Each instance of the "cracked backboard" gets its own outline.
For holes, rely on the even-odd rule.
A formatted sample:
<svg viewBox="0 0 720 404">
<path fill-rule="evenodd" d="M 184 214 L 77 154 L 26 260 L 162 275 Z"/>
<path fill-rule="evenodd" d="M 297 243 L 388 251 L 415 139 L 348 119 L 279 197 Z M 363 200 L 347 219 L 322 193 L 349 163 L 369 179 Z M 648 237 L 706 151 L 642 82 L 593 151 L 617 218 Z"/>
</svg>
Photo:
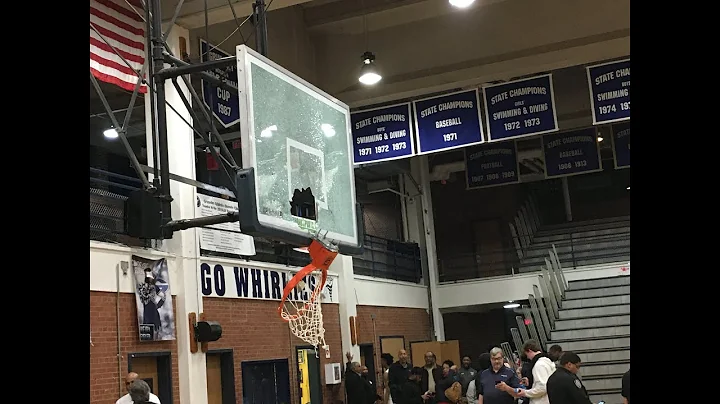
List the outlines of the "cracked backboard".
<svg viewBox="0 0 720 404">
<path fill-rule="evenodd" d="M 298 77 L 246 46 L 237 46 L 238 78 L 243 168 L 253 168 L 253 181 L 244 184 L 253 188 L 253 195 L 247 194 L 250 201 L 239 200 L 243 232 L 248 226 L 245 221 L 256 221 L 256 235 L 274 239 L 284 236 L 308 236 L 318 230 L 327 231 L 327 238 L 343 246 L 352 247 L 359 245 L 358 226 L 350 130 L 350 115 L 348 106 Z M 311 194 L 314 198 L 315 209 L 297 209 L 298 203 L 290 204 L 294 196 Z M 255 216 L 252 220 L 247 218 L 247 207 L 251 207 Z M 308 217 L 303 212 L 314 211 L 316 218 Z M 240 189 L 242 180 L 237 183 Z"/>
</svg>

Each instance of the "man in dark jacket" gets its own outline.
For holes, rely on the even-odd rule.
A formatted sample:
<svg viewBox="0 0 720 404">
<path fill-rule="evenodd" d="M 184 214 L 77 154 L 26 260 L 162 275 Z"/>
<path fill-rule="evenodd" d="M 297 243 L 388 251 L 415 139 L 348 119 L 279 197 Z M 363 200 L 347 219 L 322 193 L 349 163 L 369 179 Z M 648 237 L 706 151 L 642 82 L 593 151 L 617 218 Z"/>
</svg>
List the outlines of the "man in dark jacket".
<svg viewBox="0 0 720 404">
<path fill-rule="evenodd" d="M 389 367 L 388 374 L 388 386 L 390 390 L 390 396 L 393 397 L 393 402 L 395 402 L 394 397 L 400 394 L 401 386 L 408 380 L 412 366 L 408 360 L 408 353 L 403 349 L 398 352 L 398 361 L 394 363 Z"/>
<path fill-rule="evenodd" d="M 547 385 L 547 392 L 548 398 L 552 404 L 592 404 L 589 398 L 586 390 L 580 379 L 576 375 L 579 370 L 581 361 L 578 355 L 570 351 L 565 351 L 560 358 L 560 367 L 548 378 Z"/>
<path fill-rule="evenodd" d="M 436 360 L 436 356 L 433 352 L 429 351 L 424 354 L 425 365 L 423 368 L 425 371 L 422 378 L 421 383 L 421 388 L 425 392 L 429 391 L 437 393 L 436 385 L 438 381 L 443 380 L 443 368 L 437 365 Z"/>
<path fill-rule="evenodd" d="M 630 369 L 628 369 L 628 370 L 623 376 L 621 382 L 621 388 L 622 388 L 621 392 L 624 402 L 623 404 L 630 404 Z"/>
<path fill-rule="evenodd" d="M 368 381 L 361 376 L 361 365 L 356 362 L 352 362 L 349 369 L 346 371 L 345 380 L 345 385 L 347 396 L 347 404 L 373 404 L 376 400 L 376 392 L 372 392 L 370 387 L 368 385 Z"/>
<path fill-rule="evenodd" d="M 425 370 L 419 367 L 414 367 L 410 370 L 410 374 L 407 381 L 400 386 L 400 393 L 393 397 L 393 404 L 424 404 L 425 400 L 430 398 L 429 396 L 425 395 L 420 386 L 421 377 Z"/>
</svg>

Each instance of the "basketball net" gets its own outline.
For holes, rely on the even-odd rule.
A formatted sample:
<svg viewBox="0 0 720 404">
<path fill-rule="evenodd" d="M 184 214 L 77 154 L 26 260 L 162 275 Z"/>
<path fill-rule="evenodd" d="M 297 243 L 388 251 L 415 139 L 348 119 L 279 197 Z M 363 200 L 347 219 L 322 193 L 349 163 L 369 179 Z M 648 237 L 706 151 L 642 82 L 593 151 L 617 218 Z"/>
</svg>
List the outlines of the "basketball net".
<svg viewBox="0 0 720 404">
<path fill-rule="evenodd" d="M 324 339 L 324 329 L 321 305 L 321 294 L 326 282 L 328 268 L 338 254 L 337 249 L 318 240 L 313 240 L 308 249 L 312 262 L 303 268 L 288 282 L 283 291 L 283 296 L 278 311 L 282 319 L 287 322 L 293 334 L 299 338 L 315 347 L 316 353 L 319 345 L 327 352 L 329 348 Z M 314 289 L 310 293 L 307 301 L 302 300 L 301 294 L 305 291 L 305 278 L 311 276 L 315 278 Z M 295 300 L 292 295 L 296 287 L 299 299 Z"/>
</svg>

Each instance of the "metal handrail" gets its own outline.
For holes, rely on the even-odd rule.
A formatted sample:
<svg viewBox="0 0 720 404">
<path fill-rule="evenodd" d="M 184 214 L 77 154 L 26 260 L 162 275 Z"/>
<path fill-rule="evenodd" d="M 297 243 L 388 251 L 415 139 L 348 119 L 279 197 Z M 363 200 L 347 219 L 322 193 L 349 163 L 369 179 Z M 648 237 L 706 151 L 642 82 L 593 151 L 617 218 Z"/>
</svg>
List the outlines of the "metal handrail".
<svg viewBox="0 0 720 404">
<path fill-rule="evenodd" d="M 582 236 L 575 236 L 575 234 L 584 232 L 581 227 L 564 233 L 556 234 L 564 239 L 529 246 L 525 251 L 525 255 L 522 260 L 517 257 L 515 248 L 509 247 L 485 251 L 478 253 L 456 254 L 451 258 L 439 258 L 438 263 L 440 271 L 439 278 L 441 283 L 449 283 L 471 279 L 499 276 L 516 275 L 520 269 L 539 267 L 544 264 L 542 259 L 546 254 L 549 245 L 554 244 L 559 254 L 561 263 L 574 267 L 579 263 L 590 260 L 610 260 L 628 256 L 629 252 L 612 250 L 623 250 L 623 246 L 604 247 L 597 244 L 609 242 L 630 242 L 630 231 L 623 231 L 609 234 Z M 527 253 L 538 252 L 537 256 L 528 257 Z M 613 230 L 612 226 L 602 230 Z M 568 246 L 571 251 L 564 251 Z"/>
</svg>

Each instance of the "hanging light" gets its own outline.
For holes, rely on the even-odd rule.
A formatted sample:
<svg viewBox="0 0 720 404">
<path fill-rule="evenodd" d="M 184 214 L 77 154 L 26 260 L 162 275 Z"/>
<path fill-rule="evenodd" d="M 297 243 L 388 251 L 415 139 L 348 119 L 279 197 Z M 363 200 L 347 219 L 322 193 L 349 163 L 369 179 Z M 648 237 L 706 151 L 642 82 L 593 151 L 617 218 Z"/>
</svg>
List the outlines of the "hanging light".
<svg viewBox="0 0 720 404">
<path fill-rule="evenodd" d="M 113 139 L 118 138 L 119 135 L 116 129 L 114 128 L 109 128 L 103 132 L 104 136 L 109 139 Z"/>
<path fill-rule="evenodd" d="M 373 85 L 379 82 L 383 78 L 378 72 L 376 67 L 374 63 L 375 55 L 371 52 L 366 52 L 362 55 L 363 65 L 361 69 L 359 78 L 359 82 L 366 85 Z"/>
<path fill-rule="evenodd" d="M 473 4 L 475 0 L 449 0 L 449 3 L 453 6 L 457 7 L 458 8 L 466 8 L 472 4 Z"/>
</svg>

